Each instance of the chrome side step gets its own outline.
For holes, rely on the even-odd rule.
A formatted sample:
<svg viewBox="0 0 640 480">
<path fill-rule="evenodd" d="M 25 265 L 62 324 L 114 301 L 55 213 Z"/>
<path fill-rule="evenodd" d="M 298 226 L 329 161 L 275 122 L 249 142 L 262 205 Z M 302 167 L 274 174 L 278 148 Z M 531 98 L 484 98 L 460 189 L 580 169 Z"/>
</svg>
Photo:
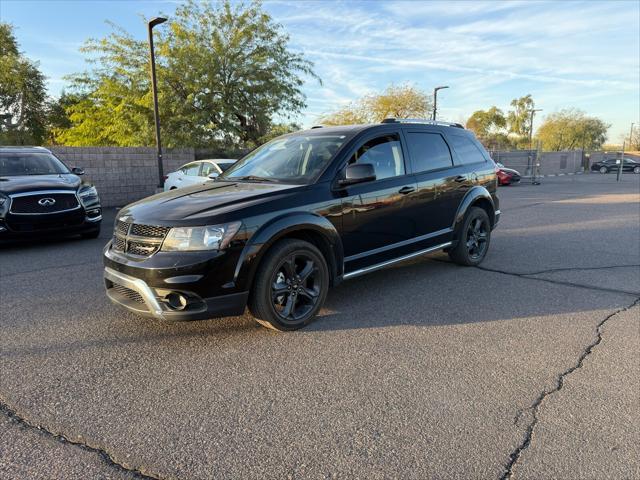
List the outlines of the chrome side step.
<svg viewBox="0 0 640 480">
<path fill-rule="evenodd" d="M 344 274 L 343 279 L 345 280 L 359 276 L 385 267 L 406 260 L 442 249 L 450 246 L 453 242 L 447 242 L 442 244 L 441 244 L 422 250 L 387 261 Z"/>
</svg>

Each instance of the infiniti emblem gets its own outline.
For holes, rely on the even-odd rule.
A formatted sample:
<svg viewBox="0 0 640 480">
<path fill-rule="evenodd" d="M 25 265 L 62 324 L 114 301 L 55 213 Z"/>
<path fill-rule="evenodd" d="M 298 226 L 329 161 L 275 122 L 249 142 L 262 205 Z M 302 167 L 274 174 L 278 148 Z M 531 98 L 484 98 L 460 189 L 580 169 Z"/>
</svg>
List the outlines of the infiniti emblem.
<svg viewBox="0 0 640 480">
<path fill-rule="evenodd" d="M 48 197 L 44 198 L 41 198 L 38 202 L 38 204 L 44 207 L 48 207 L 53 206 L 56 202 L 56 200 L 52 198 Z"/>
</svg>

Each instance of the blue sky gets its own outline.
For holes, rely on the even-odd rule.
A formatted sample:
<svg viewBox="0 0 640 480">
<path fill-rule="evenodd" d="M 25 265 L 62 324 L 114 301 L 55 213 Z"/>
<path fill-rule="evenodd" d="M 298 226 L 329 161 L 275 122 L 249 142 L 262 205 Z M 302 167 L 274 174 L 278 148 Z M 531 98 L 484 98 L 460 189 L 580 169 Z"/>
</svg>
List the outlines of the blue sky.
<svg viewBox="0 0 640 480">
<path fill-rule="evenodd" d="M 314 63 L 323 85 L 309 78 L 304 87 L 309 106 L 298 120 L 305 126 L 315 124 L 319 116 L 367 93 L 384 89 L 390 83 L 409 83 L 427 91 L 438 85 L 449 85 L 450 89 L 439 93 L 440 118 L 463 122 L 473 111 L 496 105 L 507 111 L 510 99 L 531 93 L 542 116 L 563 108 L 574 107 L 601 118 L 610 124 L 609 141 L 616 142 L 629 130 L 631 122 L 640 123 L 640 4 L 639 0 L 548 2 L 526 1 L 492 2 L 364 1 L 274 1 L 264 1 L 265 7 L 291 36 L 291 47 L 302 52 Z M 23 51 L 38 62 L 48 78 L 49 92 L 56 96 L 64 86 L 63 75 L 85 69 L 84 56 L 77 51 L 87 37 L 102 37 L 110 31 L 104 20 L 113 21 L 141 38 L 145 38 L 145 27 L 140 15 L 151 17 L 163 12 L 170 16 L 178 1 L 80 0 L 0 0 L 0 20 L 14 24 Z"/>
</svg>

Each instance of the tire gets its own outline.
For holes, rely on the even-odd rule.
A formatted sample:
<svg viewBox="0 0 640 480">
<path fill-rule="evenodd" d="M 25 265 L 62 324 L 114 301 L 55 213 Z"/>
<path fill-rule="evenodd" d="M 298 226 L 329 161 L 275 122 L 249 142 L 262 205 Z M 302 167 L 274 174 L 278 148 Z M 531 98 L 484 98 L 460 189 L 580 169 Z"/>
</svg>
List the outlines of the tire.
<svg viewBox="0 0 640 480">
<path fill-rule="evenodd" d="M 467 213 L 459 231 L 457 233 L 457 242 L 456 246 L 448 251 L 449 256 L 453 262 L 465 266 L 475 266 L 480 264 L 484 259 L 489 248 L 491 235 L 491 226 L 489 218 L 485 210 L 479 207 L 471 207 Z"/>
<path fill-rule="evenodd" d="M 327 264 L 321 252 L 313 245 L 305 241 L 294 239 L 285 239 L 276 243 L 266 254 L 257 270 L 249 300 L 249 309 L 256 321 L 265 327 L 280 331 L 292 331 L 306 326 L 313 320 L 325 301 L 329 284 L 329 274 Z"/>
<path fill-rule="evenodd" d="M 608 172 L 608 171 L 607 167 L 604 167 L 604 166 L 600 168 L 599 171 L 602 174 L 607 174 Z"/>
<path fill-rule="evenodd" d="M 82 238 L 87 239 L 95 239 L 99 237 L 100 233 L 100 228 L 97 229 L 92 231 L 86 232 L 81 234 Z"/>
<path fill-rule="evenodd" d="M 636 166 L 635 168 L 634 166 L 633 173 L 638 174 L 640 174 L 640 166 Z"/>
</svg>

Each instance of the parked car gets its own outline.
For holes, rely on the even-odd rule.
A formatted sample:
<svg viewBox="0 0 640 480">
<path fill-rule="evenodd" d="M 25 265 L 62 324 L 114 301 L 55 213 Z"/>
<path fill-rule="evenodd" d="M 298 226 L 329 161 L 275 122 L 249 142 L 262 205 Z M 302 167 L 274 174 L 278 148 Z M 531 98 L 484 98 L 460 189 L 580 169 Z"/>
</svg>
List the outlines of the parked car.
<svg viewBox="0 0 640 480">
<path fill-rule="evenodd" d="M 521 180 L 521 176 L 518 171 L 513 169 L 507 168 L 501 163 L 496 163 L 497 168 L 496 172 L 498 180 L 499 185 L 510 185 L 519 183 Z"/>
<path fill-rule="evenodd" d="M 191 162 L 180 167 L 177 171 L 169 173 L 165 178 L 164 187 L 165 191 L 203 183 L 209 181 L 213 178 L 221 174 L 235 163 L 237 160 L 229 159 L 209 159 Z"/>
<path fill-rule="evenodd" d="M 99 236 L 102 217 L 100 201 L 96 187 L 79 179 L 85 172 L 80 168 L 69 168 L 47 149 L 40 147 L 0 147 L 0 240 L 20 238 L 37 235 L 70 234 L 80 234 L 84 237 L 95 238 Z"/>
<path fill-rule="evenodd" d="M 445 249 L 453 261 L 461 265 L 478 265 L 485 257 L 490 244 L 491 232 L 500 218 L 495 164 L 473 134 L 458 124 L 435 122 L 409 123 L 388 118 L 382 124 L 311 129 L 278 137 L 248 154 L 212 182 L 158 194 L 124 207 L 117 215 L 113 238 L 104 249 L 106 294 L 115 303 L 141 315 L 170 320 L 191 320 L 241 314 L 247 304 L 255 319 L 264 326 L 279 330 L 295 330 L 309 323 L 322 306 L 330 286 L 419 255 Z"/>
<path fill-rule="evenodd" d="M 620 159 L 613 158 L 609 158 L 604 160 L 596 162 L 591 165 L 591 171 L 597 171 L 603 174 L 613 172 L 617 172 L 619 168 L 619 164 L 615 162 Z M 622 172 L 632 172 L 640 175 L 640 162 L 637 161 L 628 157 L 624 157 L 622 168 Z"/>
</svg>

